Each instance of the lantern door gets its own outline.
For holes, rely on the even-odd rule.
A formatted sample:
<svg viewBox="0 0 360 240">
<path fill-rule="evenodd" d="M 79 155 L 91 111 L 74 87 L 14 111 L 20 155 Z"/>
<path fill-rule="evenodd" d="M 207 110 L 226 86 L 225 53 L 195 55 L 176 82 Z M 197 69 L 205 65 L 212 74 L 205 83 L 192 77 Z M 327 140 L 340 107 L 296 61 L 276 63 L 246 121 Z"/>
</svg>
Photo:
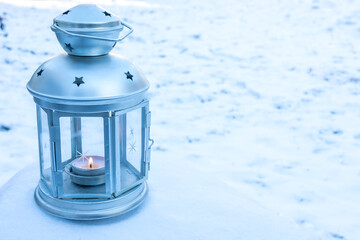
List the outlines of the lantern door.
<svg viewBox="0 0 360 240">
<path fill-rule="evenodd" d="M 145 101 L 140 104 L 132 108 L 125 111 L 119 111 L 115 112 L 114 125 L 115 131 L 115 144 L 114 148 L 119 150 L 115 152 L 114 160 L 115 158 L 117 163 L 116 168 L 116 172 L 121 176 L 117 180 L 117 186 L 115 194 L 118 195 L 136 186 L 145 180 L 146 181 L 149 164 L 149 152 L 148 143 L 150 127 L 150 114 L 148 101 Z"/>
</svg>

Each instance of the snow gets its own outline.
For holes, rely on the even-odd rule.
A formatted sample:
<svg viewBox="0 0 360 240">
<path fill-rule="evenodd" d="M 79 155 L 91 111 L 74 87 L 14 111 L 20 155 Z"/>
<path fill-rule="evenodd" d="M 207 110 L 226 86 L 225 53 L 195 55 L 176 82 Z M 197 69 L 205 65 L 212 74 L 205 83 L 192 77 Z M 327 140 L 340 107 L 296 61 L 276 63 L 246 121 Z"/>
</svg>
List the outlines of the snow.
<svg viewBox="0 0 360 240">
<path fill-rule="evenodd" d="M 278 216 L 254 202 L 243 196 L 232 194 L 231 189 L 223 190 L 221 197 L 216 193 L 209 193 L 212 187 L 208 188 L 195 184 L 193 189 L 186 189 L 183 184 L 190 185 L 193 177 L 185 181 L 172 178 L 168 175 L 168 181 L 164 184 L 160 184 L 156 187 L 151 187 L 154 183 L 150 181 L 150 191 L 147 199 L 140 208 L 128 214 L 110 219 L 98 221 L 70 221 L 51 216 L 38 208 L 33 200 L 33 190 L 38 180 L 37 177 L 38 173 L 36 164 L 32 164 L 20 172 L 6 184 L 2 188 L 0 198 L 0 233 L 3 238 L 8 240 L 31 239 L 140 239 L 269 239 L 292 239 L 296 240 L 315 239 L 311 230 L 299 228 L 296 224 L 288 219 Z M 205 178 L 204 174 L 200 174 L 200 178 Z M 172 188 L 168 189 L 170 183 Z M 215 181 L 210 181 L 216 185 Z"/>
<path fill-rule="evenodd" d="M 58 239 L 74 234 L 78 238 L 108 236 L 135 238 L 172 239 L 297 239 L 358 239 L 360 235 L 360 160 L 360 97 L 359 39 L 360 35 L 360 1 L 301 0 L 207 1 L 104 1 L 102 6 L 119 15 L 135 29 L 135 33 L 113 50 L 127 57 L 141 67 L 151 84 L 150 99 L 152 114 L 151 134 L 155 141 L 149 178 L 150 195 L 143 207 L 131 214 L 111 220 L 88 223 L 68 221 L 49 216 L 38 209 L 31 196 L 38 179 L 35 105 L 24 87 L 37 67 L 49 57 L 63 52 L 49 26 L 55 16 L 82 1 L 20 1 L 0 0 L 0 16 L 4 18 L 5 29 L 0 34 L 0 183 L 4 184 L 0 191 L 0 239 L 24 239 L 26 231 L 33 240 L 56 232 Z M 31 165 L 6 182 L 16 173 L 29 163 Z"/>
</svg>

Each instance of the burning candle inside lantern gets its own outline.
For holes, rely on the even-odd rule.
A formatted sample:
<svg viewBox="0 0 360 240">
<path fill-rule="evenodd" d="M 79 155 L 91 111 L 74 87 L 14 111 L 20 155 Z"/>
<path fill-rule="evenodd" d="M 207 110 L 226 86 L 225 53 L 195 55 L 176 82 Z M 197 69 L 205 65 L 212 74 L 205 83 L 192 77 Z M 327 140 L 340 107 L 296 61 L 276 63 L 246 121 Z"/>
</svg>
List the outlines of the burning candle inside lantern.
<svg viewBox="0 0 360 240">
<path fill-rule="evenodd" d="M 92 169 L 93 167 L 93 160 L 91 156 L 89 159 L 89 168 Z"/>
<path fill-rule="evenodd" d="M 105 172 L 105 158 L 100 156 L 83 156 L 76 159 L 71 162 L 72 172 L 75 174 L 82 176 L 92 176 L 103 175 Z"/>
</svg>

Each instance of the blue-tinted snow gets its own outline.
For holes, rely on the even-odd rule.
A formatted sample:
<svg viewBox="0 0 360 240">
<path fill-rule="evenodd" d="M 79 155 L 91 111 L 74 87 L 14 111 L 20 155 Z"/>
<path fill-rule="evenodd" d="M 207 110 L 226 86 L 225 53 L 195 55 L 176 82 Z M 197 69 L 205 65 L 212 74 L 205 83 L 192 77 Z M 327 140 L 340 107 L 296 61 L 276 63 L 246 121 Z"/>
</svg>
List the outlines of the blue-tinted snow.
<svg viewBox="0 0 360 240">
<path fill-rule="evenodd" d="M 146 204 L 154 204 L 180 221 L 187 217 L 190 223 L 208 217 L 219 217 L 222 225 L 213 232 L 227 232 L 224 222 L 238 222 L 238 226 L 244 223 L 231 214 L 210 209 L 212 214 L 202 212 L 202 202 L 225 203 L 235 208 L 233 213 L 241 213 L 243 198 L 296 223 L 301 230 L 314 232 L 314 239 L 358 239 L 360 235 L 360 110 L 360 44 L 360 1 L 333 1 L 329 0 L 307 1 L 256 0 L 252 1 L 192 1 L 186 0 L 160 1 L 104 1 L 104 7 L 117 14 L 135 28 L 134 34 L 115 48 L 115 52 L 125 55 L 142 68 L 151 83 L 152 136 L 156 142 L 153 148 L 151 170 L 149 177 L 151 200 Z M 0 33 L 0 125 L 9 127 L 10 131 L 0 131 L 0 184 L 4 183 L 24 166 L 37 160 L 36 124 L 34 103 L 24 86 L 39 64 L 62 51 L 49 27 L 53 18 L 63 11 L 81 1 L 64 2 L 20 1 L 23 6 L 0 3 L 0 11 L 5 27 Z M 197 216 L 181 215 L 175 208 L 183 210 L 191 206 L 198 209 Z M 193 234 L 194 238 L 205 239 L 204 235 Z"/>
</svg>

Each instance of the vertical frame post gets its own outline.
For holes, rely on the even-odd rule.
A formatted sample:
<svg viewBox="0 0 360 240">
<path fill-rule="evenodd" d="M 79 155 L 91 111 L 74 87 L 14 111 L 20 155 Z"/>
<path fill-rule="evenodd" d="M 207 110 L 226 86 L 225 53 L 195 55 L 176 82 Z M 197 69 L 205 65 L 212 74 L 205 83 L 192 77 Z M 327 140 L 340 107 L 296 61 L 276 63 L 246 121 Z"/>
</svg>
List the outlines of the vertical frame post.
<svg viewBox="0 0 360 240">
<path fill-rule="evenodd" d="M 53 176 L 53 181 L 52 183 L 54 191 L 55 197 L 59 197 L 63 195 L 63 186 L 62 188 L 63 182 L 62 170 L 61 159 L 61 152 L 60 137 L 60 133 L 59 116 L 54 112 L 50 110 L 47 111 L 50 138 L 51 146 L 50 144 L 51 156 L 52 163 L 51 161 Z"/>
<path fill-rule="evenodd" d="M 40 165 L 40 176 L 41 178 L 44 174 L 43 170 L 44 164 L 43 150 L 42 148 L 43 144 L 42 141 L 42 137 L 41 137 L 43 133 L 42 132 L 41 109 L 39 105 L 36 105 L 37 119 L 38 138 L 39 153 Z"/>
<path fill-rule="evenodd" d="M 150 156 L 151 146 L 149 146 L 150 133 L 151 119 L 151 113 L 149 110 L 149 103 L 147 102 L 145 106 L 142 109 L 142 135 L 143 139 L 142 141 L 144 145 L 142 157 L 142 175 L 143 173 L 146 179 L 148 178 L 148 172 L 150 169 Z"/>
<path fill-rule="evenodd" d="M 113 184 L 111 180 L 113 178 L 113 174 L 111 171 L 112 167 L 113 167 L 111 163 L 112 157 L 111 138 L 110 123 L 110 119 L 109 117 L 105 117 L 103 118 L 104 126 L 104 145 L 105 165 L 105 179 L 106 195 L 107 195 L 111 196 L 113 192 L 112 189 Z"/>
<path fill-rule="evenodd" d="M 79 154 L 79 153 L 83 153 L 82 148 L 82 142 L 81 123 L 81 118 L 79 117 L 71 117 L 70 123 L 71 131 L 71 149 L 72 159 L 76 159 Z"/>
<path fill-rule="evenodd" d="M 111 160 L 112 182 L 113 189 L 112 191 L 115 196 L 119 196 L 121 189 L 121 179 L 120 158 L 120 135 L 119 116 L 115 116 L 114 112 L 111 113 L 110 122 L 110 142 Z"/>
<path fill-rule="evenodd" d="M 119 116 L 120 120 L 120 161 L 124 163 L 126 162 L 127 158 L 126 143 L 127 145 L 126 137 L 127 139 L 126 124 L 126 113 L 124 113 Z"/>
</svg>

